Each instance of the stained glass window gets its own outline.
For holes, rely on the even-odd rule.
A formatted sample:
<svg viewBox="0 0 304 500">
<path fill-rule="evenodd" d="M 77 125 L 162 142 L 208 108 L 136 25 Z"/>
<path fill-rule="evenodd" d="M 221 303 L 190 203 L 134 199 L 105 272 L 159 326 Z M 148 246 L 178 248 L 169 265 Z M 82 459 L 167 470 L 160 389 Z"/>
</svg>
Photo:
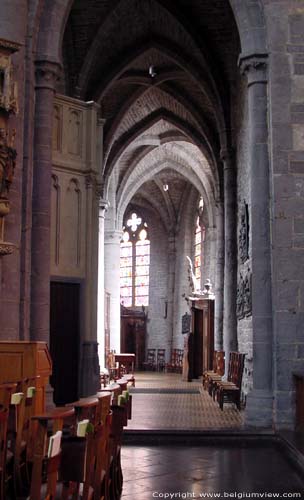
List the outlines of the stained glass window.
<svg viewBox="0 0 304 500">
<path fill-rule="evenodd" d="M 201 226 L 200 219 L 198 215 L 196 222 L 195 232 L 194 249 L 194 272 L 198 283 L 201 284 L 201 272 L 203 260 L 203 249 L 204 249 L 203 245 L 205 237 L 205 230 L 204 226 Z"/>
<path fill-rule="evenodd" d="M 140 306 L 147 306 L 149 295 L 149 276 L 150 254 L 150 242 L 148 238 L 148 226 L 136 213 L 132 213 L 125 226 L 121 244 L 120 263 L 120 290 L 121 302 L 125 307 Z"/>
</svg>

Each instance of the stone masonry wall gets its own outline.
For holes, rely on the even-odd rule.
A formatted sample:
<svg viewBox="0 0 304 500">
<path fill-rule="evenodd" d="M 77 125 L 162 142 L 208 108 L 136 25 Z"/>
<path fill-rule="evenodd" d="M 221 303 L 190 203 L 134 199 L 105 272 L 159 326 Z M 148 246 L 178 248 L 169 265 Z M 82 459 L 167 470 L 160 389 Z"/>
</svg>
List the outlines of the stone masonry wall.
<svg viewBox="0 0 304 500">
<path fill-rule="evenodd" d="M 294 1 L 265 2 L 265 7 L 270 55 L 269 79 L 270 78 L 269 94 L 271 134 L 270 139 L 270 153 L 272 173 L 272 242 L 274 330 L 274 379 L 275 401 L 275 423 L 278 428 L 293 428 L 295 415 L 295 389 L 293 373 L 304 373 L 304 333 L 303 329 L 304 311 L 304 98 L 304 7 L 302 2 Z"/>
<path fill-rule="evenodd" d="M 149 226 L 150 244 L 150 277 L 149 300 L 147 329 L 146 348 L 165 348 L 168 357 L 171 335 L 169 329 L 168 320 L 165 316 L 165 303 L 168 299 L 167 283 L 168 279 L 167 271 L 168 267 L 168 235 L 159 217 L 153 214 L 153 217 L 148 217 L 147 222 Z"/>
</svg>

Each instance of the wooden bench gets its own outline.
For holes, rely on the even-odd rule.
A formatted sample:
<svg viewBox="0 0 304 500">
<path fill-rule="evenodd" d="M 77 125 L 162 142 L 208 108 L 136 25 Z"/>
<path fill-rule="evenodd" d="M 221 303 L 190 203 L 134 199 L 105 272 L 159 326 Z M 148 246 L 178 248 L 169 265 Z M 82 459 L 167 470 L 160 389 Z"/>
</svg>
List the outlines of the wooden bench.
<svg viewBox="0 0 304 500">
<path fill-rule="evenodd" d="M 225 402 L 235 403 L 238 409 L 241 410 L 241 396 L 242 380 L 244 368 L 245 354 L 237 352 L 230 352 L 229 376 L 226 382 L 224 380 L 216 382 L 215 386 L 215 390 L 216 398 L 220 407 L 223 411 L 223 406 Z"/>
</svg>

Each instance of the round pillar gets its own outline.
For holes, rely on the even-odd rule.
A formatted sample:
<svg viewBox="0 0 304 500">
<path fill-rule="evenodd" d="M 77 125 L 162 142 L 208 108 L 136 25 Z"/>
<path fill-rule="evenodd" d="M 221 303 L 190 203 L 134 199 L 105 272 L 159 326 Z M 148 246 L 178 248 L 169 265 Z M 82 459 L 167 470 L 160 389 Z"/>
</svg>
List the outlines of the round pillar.
<svg viewBox="0 0 304 500">
<path fill-rule="evenodd" d="M 34 148 L 33 188 L 32 205 L 32 243 L 31 252 L 32 258 L 31 281 L 31 312 L 30 331 L 31 339 L 49 342 L 50 281 L 50 229 L 51 207 L 51 183 L 52 161 L 52 137 L 53 101 L 55 86 L 60 66 L 56 63 L 45 61 L 36 61 L 35 109 Z"/>
<path fill-rule="evenodd" d="M 251 176 L 251 226 L 252 248 L 252 317 L 253 339 L 253 389 L 247 397 L 246 414 L 246 424 L 269 428 L 272 424 L 273 398 L 272 375 L 272 349 L 273 345 L 272 318 L 271 262 L 270 229 L 270 202 L 268 139 L 267 88 L 267 55 L 253 55 L 240 59 L 240 71 L 247 76 L 248 84 L 249 128 L 250 132 L 249 141 L 250 168 Z"/>
<path fill-rule="evenodd" d="M 111 350 L 115 350 L 116 352 L 120 352 L 120 243 L 122 235 L 122 231 L 114 230 L 106 230 L 104 236 L 104 250 L 105 270 L 104 274 L 105 286 L 105 290 L 110 293 L 110 346 Z"/>
<path fill-rule="evenodd" d="M 97 319 L 97 337 L 98 345 L 99 363 L 102 368 L 105 366 L 105 320 L 105 296 L 104 292 L 105 284 L 104 273 L 105 265 L 104 244 L 105 246 L 104 237 L 105 215 L 108 205 L 106 200 L 101 199 L 99 203 L 99 235 L 98 258 L 98 296 Z"/>
<path fill-rule="evenodd" d="M 218 201 L 216 211 L 216 256 L 215 279 L 215 339 L 214 337 L 215 345 L 215 350 L 223 350 L 223 315 L 224 293 L 224 218 L 223 203 Z"/>
<path fill-rule="evenodd" d="M 224 305 L 223 328 L 223 342 L 226 360 L 226 372 L 227 374 L 229 356 L 230 352 L 237 350 L 237 329 L 236 306 L 237 276 L 237 259 L 236 230 L 236 171 L 231 152 L 227 150 L 222 150 L 221 154 L 224 170 L 224 233 L 225 249 L 224 253 L 225 257 L 224 266 Z"/>
</svg>

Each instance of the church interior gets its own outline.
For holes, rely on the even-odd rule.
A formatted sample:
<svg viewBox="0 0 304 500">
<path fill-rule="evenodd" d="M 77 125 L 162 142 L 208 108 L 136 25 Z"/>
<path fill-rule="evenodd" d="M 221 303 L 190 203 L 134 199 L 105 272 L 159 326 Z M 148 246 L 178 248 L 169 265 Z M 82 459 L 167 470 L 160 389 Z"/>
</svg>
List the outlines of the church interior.
<svg viewBox="0 0 304 500">
<path fill-rule="evenodd" d="M 146 500 L 154 498 L 199 498 L 207 494 L 243 498 L 277 493 L 278 498 L 302 498 L 304 491 L 304 0 L 0 0 L 0 500 L 28 499 Z"/>
</svg>

